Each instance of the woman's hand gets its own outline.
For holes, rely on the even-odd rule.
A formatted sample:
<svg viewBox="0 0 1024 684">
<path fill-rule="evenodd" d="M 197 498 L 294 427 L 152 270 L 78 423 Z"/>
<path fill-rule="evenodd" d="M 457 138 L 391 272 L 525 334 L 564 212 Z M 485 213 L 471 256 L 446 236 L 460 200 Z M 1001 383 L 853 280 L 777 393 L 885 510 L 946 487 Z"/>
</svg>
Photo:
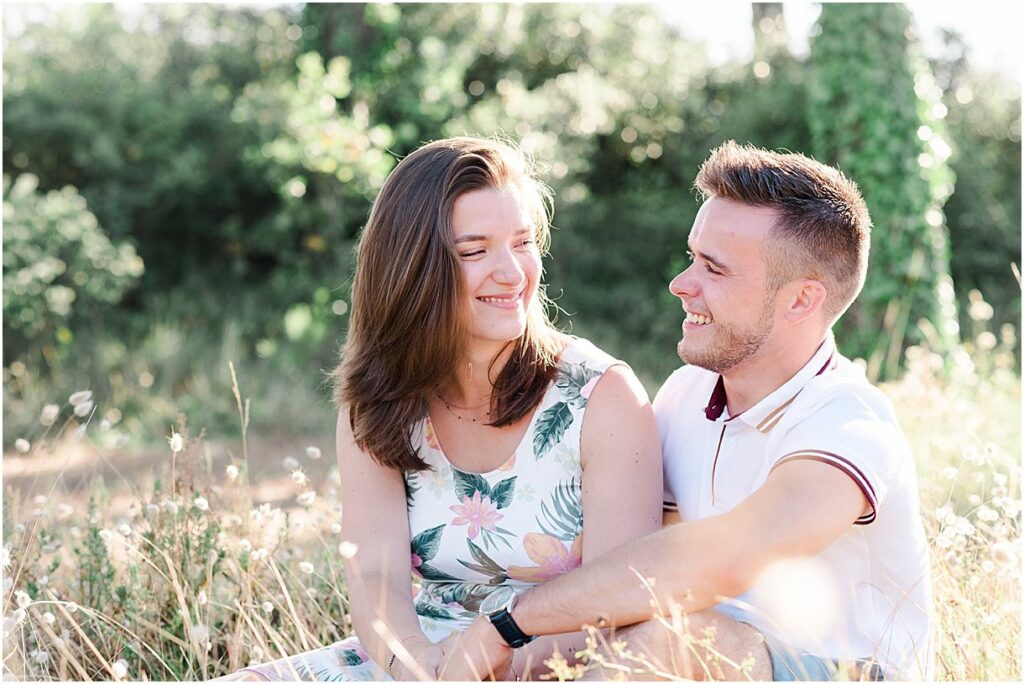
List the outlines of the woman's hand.
<svg viewBox="0 0 1024 684">
<path fill-rule="evenodd" d="M 480 617 L 475 620 L 466 631 L 456 637 L 452 648 L 446 650 L 444 661 L 438 673 L 438 679 L 460 681 L 489 679 L 504 680 L 509 678 L 514 652 L 504 641 L 486 618 Z"/>
<path fill-rule="evenodd" d="M 402 644 L 409 653 L 413 662 L 408 664 L 400 657 L 396 657 L 388 673 L 395 681 L 420 681 L 424 674 L 431 680 L 436 680 L 438 676 L 438 671 L 444 659 L 446 650 L 445 646 L 446 642 L 434 643 L 430 641 L 422 634 L 403 640 Z"/>
</svg>

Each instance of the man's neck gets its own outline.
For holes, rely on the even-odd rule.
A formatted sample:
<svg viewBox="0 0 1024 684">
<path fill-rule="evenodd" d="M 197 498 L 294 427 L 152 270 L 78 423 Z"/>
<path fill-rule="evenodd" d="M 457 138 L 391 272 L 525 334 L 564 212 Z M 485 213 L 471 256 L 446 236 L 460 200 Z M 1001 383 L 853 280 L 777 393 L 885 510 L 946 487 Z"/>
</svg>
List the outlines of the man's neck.
<svg viewBox="0 0 1024 684">
<path fill-rule="evenodd" d="M 729 415 L 735 416 L 749 409 L 794 377 L 810 360 L 819 349 L 827 337 L 827 333 L 819 339 L 812 338 L 803 344 L 795 343 L 780 346 L 776 349 L 763 349 L 751 357 L 723 373 L 722 376 L 726 394 L 726 403 Z"/>
</svg>

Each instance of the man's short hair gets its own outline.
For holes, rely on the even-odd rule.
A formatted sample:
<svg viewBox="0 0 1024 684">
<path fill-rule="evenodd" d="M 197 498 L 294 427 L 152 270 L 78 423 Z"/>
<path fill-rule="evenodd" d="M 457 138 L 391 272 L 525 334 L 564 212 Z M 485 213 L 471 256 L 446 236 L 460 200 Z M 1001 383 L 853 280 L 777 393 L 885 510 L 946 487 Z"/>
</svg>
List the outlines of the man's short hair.
<svg viewBox="0 0 1024 684">
<path fill-rule="evenodd" d="M 866 275 L 870 237 L 871 222 L 867 208 L 856 184 L 837 170 L 800 154 L 773 152 L 729 140 L 713 151 L 700 169 L 695 184 L 705 199 L 715 196 L 750 205 L 775 209 L 777 216 L 772 235 L 774 244 L 768 252 L 768 287 L 772 291 L 797 278 L 813 278 L 822 282 L 828 292 L 822 308 L 831 325 L 842 315 L 860 292 Z"/>
</svg>

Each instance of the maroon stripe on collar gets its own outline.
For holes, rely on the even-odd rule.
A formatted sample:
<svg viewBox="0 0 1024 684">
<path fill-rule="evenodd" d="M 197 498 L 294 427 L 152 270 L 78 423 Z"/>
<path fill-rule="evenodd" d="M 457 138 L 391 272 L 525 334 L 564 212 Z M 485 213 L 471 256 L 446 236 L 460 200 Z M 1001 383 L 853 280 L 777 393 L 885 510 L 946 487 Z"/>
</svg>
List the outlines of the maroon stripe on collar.
<svg viewBox="0 0 1024 684">
<path fill-rule="evenodd" d="M 835 369 L 837 365 L 835 358 L 835 352 L 833 351 L 829 356 L 825 363 L 814 376 L 822 375 L 826 371 Z"/>
<path fill-rule="evenodd" d="M 719 375 L 718 379 L 707 405 L 704 410 L 705 415 L 708 420 L 713 421 L 718 420 L 724 412 L 726 405 L 726 395 L 723 376 Z"/>
</svg>

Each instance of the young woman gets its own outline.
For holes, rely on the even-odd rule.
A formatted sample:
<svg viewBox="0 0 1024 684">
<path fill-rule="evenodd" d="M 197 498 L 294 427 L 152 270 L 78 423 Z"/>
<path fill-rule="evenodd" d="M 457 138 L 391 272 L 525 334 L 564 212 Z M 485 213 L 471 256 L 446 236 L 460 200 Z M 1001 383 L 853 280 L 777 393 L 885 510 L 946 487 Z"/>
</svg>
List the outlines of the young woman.
<svg viewBox="0 0 1024 684">
<path fill-rule="evenodd" d="M 554 577 L 660 526 L 662 485 L 660 452 L 656 427 L 646 393 L 630 369 L 586 341 L 556 332 L 546 315 L 541 259 L 549 240 L 550 197 L 519 152 L 501 142 L 456 137 L 428 144 L 406 157 L 390 175 L 375 202 L 359 246 L 348 337 L 335 377 L 338 403 L 337 446 L 343 503 L 343 537 L 357 545 L 358 552 L 346 565 L 348 597 L 357 638 L 241 671 L 241 677 L 273 679 L 397 679 L 436 678 L 447 644 L 477 616 L 481 602 L 501 587 L 523 588 Z M 528 668 L 544 671 L 543 663 L 557 647 L 570 661 L 584 639 L 577 634 L 540 638 L 518 650 L 512 673 L 521 677 Z"/>
</svg>

